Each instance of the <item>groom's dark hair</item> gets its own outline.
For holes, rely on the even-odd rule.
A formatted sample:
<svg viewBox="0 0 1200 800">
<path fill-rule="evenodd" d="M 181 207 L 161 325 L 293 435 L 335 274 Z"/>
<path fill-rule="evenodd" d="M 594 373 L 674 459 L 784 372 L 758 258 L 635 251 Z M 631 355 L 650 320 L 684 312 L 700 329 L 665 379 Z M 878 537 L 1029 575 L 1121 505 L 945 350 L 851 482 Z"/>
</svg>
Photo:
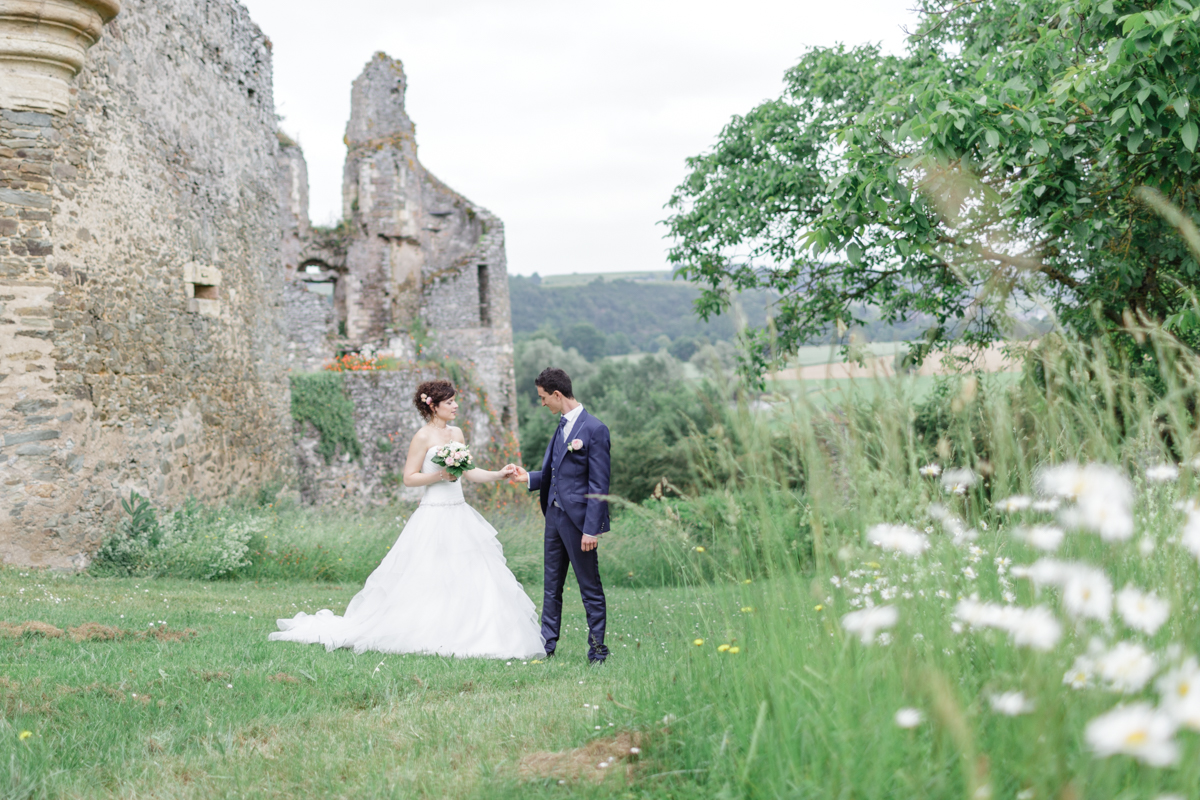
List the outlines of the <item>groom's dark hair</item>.
<svg viewBox="0 0 1200 800">
<path fill-rule="evenodd" d="M 560 392 L 564 398 L 574 399 L 571 380 L 568 374 L 561 369 L 551 367 L 543 370 L 535 380 L 535 385 L 545 390 L 548 394 L 552 394 L 556 391 Z"/>
</svg>

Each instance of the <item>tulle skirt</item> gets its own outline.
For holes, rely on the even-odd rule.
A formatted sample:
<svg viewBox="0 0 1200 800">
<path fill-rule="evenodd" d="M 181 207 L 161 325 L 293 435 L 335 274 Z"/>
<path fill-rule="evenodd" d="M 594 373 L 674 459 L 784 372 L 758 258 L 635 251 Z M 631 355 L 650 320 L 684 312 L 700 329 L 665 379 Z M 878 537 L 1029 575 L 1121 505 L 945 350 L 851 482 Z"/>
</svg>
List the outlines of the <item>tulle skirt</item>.
<svg viewBox="0 0 1200 800">
<path fill-rule="evenodd" d="M 301 612 L 293 618 L 276 620 L 280 631 L 269 634 L 269 640 L 324 644 L 327 650 L 351 647 L 355 652 L 422 653 L 461 657 L 510 658 L 540 658 L 545 653 L 535 606 L 508 568 L 494 528 L 471 506 L 461 501 L 448 505 L 424 503 L 413 514 L 390 551 L 349 604 L 343 617 L 325 608 L 313 615 Z"/>
</svg>

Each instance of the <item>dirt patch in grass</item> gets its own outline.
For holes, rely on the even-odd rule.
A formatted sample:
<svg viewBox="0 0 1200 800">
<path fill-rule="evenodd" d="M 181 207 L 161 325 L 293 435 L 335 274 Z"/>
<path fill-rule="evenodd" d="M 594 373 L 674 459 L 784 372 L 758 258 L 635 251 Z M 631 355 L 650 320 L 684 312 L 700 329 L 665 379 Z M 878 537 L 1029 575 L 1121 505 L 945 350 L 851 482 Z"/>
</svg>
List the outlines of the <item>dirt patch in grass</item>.
<svg viewBox="0 0 1200 800">
<path fill-rule="evenodd" d="M 181 629 L 183 630 L 172 629 L 165 625 L 160 625 L 146 631 L 140 632 L 136 635 L 140 638 L 151 638 L 161 641 L 189 641 L 197 636 L 198 632 L 192 629 Z"/>
<path fill-rule="evenodd" d="M 518 773 L 522 779 L 543 779 L 547 778 L 569 781 L 587 780 L 599 783 L 610 775 L 616 773 L 623 774 L 626 780 L 632 779 L 636 771 L 643 737 L 639 732 L 623 732 L 614 737 L 596 739 L 581 747 L 570 750 L 554 752 L 541 751 L 524 755 L 518 763 Z"/>
<path fill-rule="evenodd" d="M 92 622 L 88 622 L 76 627 L 67 630 L 74 641 L 105 641 L 123 638 L 128 633 L 121 629 Z"/>
<path fill-rule="evenodd" d="M 114 641 L 126 638 L 143 639 L 154 639 L 160 641 L 187 641 L 198 635 L 196 631 L 191 629 L 176 630 L 164 625 L 154 627 L 147 630 L 135 632 L 93 622 L 87 622 L 65 631 L 55 626 L 39 621 L 16 622 L 0 621 L 0 637 L 17 638 L 28 635 L 35 635 L 50 638 L 60 638 L 66 633 L 76 642 L 87 641 Z"/>
<path fill-rule="evenodd" d="M 29 621 L 21 623 L 11 623 L 4 621 L 0 621 L 0 636 L 16 638 L 26 635 L 38 635 L 50 638 L 57 638 L 63 635 L 63 630 L 52 625 L 38 621 Z"/>
<path fill-rule="evenodd" d="M 301 683 L 300 679 L 283 672 L 281 672 L 268 676 L 268 680 L 276 683 L 297 684 Z"/>
</svg>

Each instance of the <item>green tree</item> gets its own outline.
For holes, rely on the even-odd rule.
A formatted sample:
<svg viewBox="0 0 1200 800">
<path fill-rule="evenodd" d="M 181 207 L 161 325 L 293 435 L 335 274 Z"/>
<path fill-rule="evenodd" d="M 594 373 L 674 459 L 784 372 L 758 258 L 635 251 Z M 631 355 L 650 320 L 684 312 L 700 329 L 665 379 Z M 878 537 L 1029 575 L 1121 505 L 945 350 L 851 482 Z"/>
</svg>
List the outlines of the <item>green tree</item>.
<svg viewBox="0 0 1200 800">
<path fill-rule="evenodd" d="M 607 346 L 605 334 L 599 330 L 591 322 L 577 322 L 567 327 L 562 331 L 561 338 L 563 347 L 576 350 L 589 361 L 595 361 L 606 354 Z"/>
<path fill-rule="evenodd" d="M 919 22 L 902 57 L 884 55 L 875 47 L 812 49 L 787 73 L 785 94 L 728 123 L 713 150 L 688 161 L 692 172 L 670 199 L 671 260 L 680 276 L 706 285 L 696 308 L 705 319 L 724 310 L 731 292 L 767 288 L 780 293 L 772 325 L 754 332 L 745 367 L 758 375 L 797 346 L 855 322 L 854 312 L 868 304 L 891 323 L 926 314 L 933 321 L 916 356 L 955 338 L 980 345 L 1005 335 L 1014 307 L 1046 300 L 1064 325 L 1082 335 L 1118 331 L 1138 316 L 1167 323 L 1194 349 L 1200 342 L 1196 315 L 1187 313 L 1199 266 L 1173 229 L 1142 202 L 1140 187 L 1154 187 L 1195 221 L 1200 187 L 1196 160 L 1200 7 L 1192 0 L 966 0 L 919 0 Z"/>
</svg>

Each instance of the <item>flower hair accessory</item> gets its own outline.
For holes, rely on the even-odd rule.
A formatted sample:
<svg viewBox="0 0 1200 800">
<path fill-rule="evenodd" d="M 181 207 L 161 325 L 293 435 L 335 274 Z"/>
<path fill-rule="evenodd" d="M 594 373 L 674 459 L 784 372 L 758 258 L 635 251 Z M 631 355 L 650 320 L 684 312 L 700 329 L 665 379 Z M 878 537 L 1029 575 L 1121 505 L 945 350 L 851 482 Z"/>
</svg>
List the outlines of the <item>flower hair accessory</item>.
<svg viewBox="0 0 1200 800">
<path fill-rule="evenodd" d="M 432 400 L 427 394 L 423 393 L 420 395 L 420 399 L 426 404 L 432 406 Z"/>
</svg>

